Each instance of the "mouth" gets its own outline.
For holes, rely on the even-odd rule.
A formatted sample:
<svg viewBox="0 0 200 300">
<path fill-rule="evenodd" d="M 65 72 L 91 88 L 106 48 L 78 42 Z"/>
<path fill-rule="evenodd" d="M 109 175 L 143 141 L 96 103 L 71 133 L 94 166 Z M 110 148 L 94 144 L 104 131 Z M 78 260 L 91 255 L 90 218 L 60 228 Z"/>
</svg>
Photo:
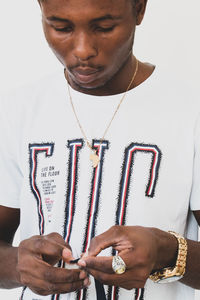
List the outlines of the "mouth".
<svg viewBox="0 0 200 300">
<path fill-rule="evenodd" d="M 71 70 L 71 73 L 75 80 L 76 81 L 81 84 L 87 84 L 92 82 L 96 80 L 98 76 L 101 71 L 101 70 L 96 68 L 82 67 L 78 67 Z"/>
</svg>

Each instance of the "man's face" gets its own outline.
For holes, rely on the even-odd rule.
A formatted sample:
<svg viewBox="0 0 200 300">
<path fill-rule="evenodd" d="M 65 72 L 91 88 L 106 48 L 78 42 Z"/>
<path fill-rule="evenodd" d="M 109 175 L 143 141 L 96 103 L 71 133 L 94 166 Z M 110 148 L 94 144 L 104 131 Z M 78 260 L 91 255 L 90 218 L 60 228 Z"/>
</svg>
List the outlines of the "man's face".
<svg viewBox="0 0 200 300">
<path fill-rule="evenodd" d="M 128 63 L 132 56 L 132 47 L 134 38 L 135 28 L 137 21 L 137 13 L 134 11 L 131 0 L 45 0 L 41 2 L 44 30 L 47 41 L 57 57 L 66 68 L 69 77 L 74 85 L 86 89 L 93 89 L 103 86 Z"/>
</svg>

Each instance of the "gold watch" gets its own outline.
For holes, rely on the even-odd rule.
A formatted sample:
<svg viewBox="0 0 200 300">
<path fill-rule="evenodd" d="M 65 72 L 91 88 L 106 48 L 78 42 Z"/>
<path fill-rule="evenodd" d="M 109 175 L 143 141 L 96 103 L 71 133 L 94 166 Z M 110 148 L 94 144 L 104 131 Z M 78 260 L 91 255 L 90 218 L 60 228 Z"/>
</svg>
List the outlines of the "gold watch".
<svg viewBox="0 0 200 300">
<path fill-rule="evenodd" d="M 178 253 L 175 267 L 170 267 L 159 270 L 150 275 L 149 278 L 153 281 L 157 283 L 169 283 L 181 279 L 185 273 L 186 264 L 187 252 L 187 242 L 185 238 L 176 233 L 172 231 L 168 231 L 168 232 L 176 237 L 178 242 Z"/>
</svg>

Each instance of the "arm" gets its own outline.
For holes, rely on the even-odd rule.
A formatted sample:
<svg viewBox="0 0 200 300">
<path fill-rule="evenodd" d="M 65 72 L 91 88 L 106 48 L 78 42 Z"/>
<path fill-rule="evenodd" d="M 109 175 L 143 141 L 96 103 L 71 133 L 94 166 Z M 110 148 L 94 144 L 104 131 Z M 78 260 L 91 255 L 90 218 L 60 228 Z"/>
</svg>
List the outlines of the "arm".
<svg viewBox="0 0 200 300">
<path fill-rule="evenodd" d="M 0 288 L 12 288 L 20 286 L 18 274 L 16 270 L 17 260 L 17 248 L 12 247 L 12 243 L 14 235 L 19 225 L 20 217 L 20 213 L 19 209 L 13 209 L 1 206 L 0 207 L 0 263 Z"/>
<path fill-rule="evenodd" d="M 92 275 L 97 279 L 105 284 L 119 286 L 128 289 L 144 287 L 147 279 L 152 271 L 175 265 L 177 254 L 177 239 L 170 234 L 164 231 L 155 228 L 151 228 L 134 226 L 114 226 L 104 233 L 94 238 L 91 243 L 89 250 L 88 255 L 79 261 L 79 265 L 85 268 Z M 200 243 L 188 240 L 188 251 L 186 272 L 181 282 L 194 288 L 200 289 L 200 280 L 199 276 L 200 268 Z M 125 274 L 119 275 L 113 273 L 112 266 L 112 257 L 103 257 L 101 256 L 95 257 L 104 249 L 109 247 L 112 246 L 124 260 L 127 266 Z M 198 222 L 200 218 L 200 211 L 196 211 L 195 215 Z"/>
<path fill-rule="evenodd" d="M 186 271 L 185 275 L 181 281 L 183 283 L 192 287 L 196 289 L 200 289 L 200 276 L 199 278 L 200 270 L 200 242 L 193 241 L 189 240 L 187 240 L 188 244 L 188 253 L 187 258 Z M 194 215 L 200 227 L 200 211 L 193 211 Z"/>
<path fill-rule="evenodd" d="M 21 242 L 19 247 L 12 247 L 12 241 L 20 220 L 20 214 L 19 210 L 0 206 L 0 288 L 12 288 L 20 286 L 28 286 L 35 294 L 45 295 L 65 293 L 71 292 L 87 286 L 89 282 L 87 276 L 87 274 L 79 269 L 74 270 L 54 267 L 57 262 L 65 256 L 65 261 L 73 259 L 70 248 L 69 247 L 58 233 L 54 233 L 44 236 L 35 236 Z"/>
</svg>

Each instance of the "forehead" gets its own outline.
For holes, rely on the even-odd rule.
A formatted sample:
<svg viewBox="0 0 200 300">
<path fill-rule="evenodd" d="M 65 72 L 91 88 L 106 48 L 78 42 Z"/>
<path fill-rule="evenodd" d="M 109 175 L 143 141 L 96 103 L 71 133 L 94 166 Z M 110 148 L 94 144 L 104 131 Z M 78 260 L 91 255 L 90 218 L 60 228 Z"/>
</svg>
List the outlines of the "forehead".
<svg viewBox="0 0 200 300">
<path fill-rule="evenodd" d="M 61 17 L 66 17 L 66 15 L 70 16 L 71 15 L 76 15 L 82 18 L 89 16 L 93 16 L 95 18 L 104 14 L 117 15 L 122 14 L 126 14 L 126 12 L 130 12 L 131 8 L 132 8 L 131 3 L 132 0 L 41 0 L 41 4 L 42 8 L 44 14 L 48 16 L 57 14 Z"/>
</svg>

